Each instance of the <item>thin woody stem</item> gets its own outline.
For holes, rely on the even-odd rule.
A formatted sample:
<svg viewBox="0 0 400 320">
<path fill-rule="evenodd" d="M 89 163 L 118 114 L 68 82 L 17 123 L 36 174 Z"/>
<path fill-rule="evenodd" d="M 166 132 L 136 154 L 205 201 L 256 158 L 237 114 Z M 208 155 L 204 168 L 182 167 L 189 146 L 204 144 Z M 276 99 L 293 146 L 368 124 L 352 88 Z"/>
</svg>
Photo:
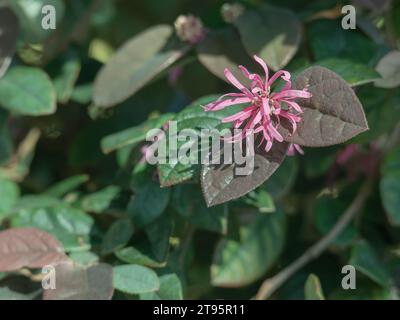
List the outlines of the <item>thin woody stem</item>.
<svg viewBox="0 0 400 320">
<path fill-rule="evenodd" d="M 345 228 L 348 224 L 357 214 L 362 208 L 372 189 L 373 178 L 369 178 L 362 186 L 354 200 L 327 235 L 314 245 L 307 250 L 304 254 L 283 270 L 274 276 L 264 281 L 256 295 L 255 299 L 259 300 L 263 300 L 269 297 L 287 280 L 299 270 L 311 261 L 318 257 L 336 238 Z"/>
</svg>

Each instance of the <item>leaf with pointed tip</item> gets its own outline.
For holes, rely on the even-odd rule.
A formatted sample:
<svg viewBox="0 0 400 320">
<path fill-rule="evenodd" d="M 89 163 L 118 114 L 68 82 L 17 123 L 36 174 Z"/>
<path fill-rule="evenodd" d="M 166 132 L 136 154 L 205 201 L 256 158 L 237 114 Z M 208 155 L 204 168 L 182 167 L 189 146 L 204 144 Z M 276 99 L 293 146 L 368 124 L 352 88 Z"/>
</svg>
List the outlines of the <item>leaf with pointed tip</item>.
<svg viewBox="0 0 400 320">
<path fill-rule="evenodd" d="M 86 267 L 74 263 L 70 261 L 71 262 L 59 264 L 55 268 L 55 272 L 57 277 L 56 288 L 47 290 L 44 291 L 43 300 L 110 300 L 112 297 L 114 292 L 113 283 L 113 270 L 110 265 L 103 263 Z"/>
<path fill-rule="evenodd" d="M 15 228 L 0 232 L 0 272 L 8 272 L 17 270 L 24 267 L 33 268 L 40 268 L 46 265 L 59 263 L 68 260 L 68 258 L 64 253 L 62 245 L 51 235 L 43 231 L 33 228 Z"/>
<path fill-rule="evenodd" d="M 131 221 L 128 219 L 123 218 L 118 220 L 111 225 L 107 231 L 103 240 L 102 247 L 102 253 L 107 254 L 111 253 L 124 246 L 128 243 L 134 232 L 134 230 Z"/>
<path fill-rule="evenodd" d="M 85 174 L 83 175 L 79 175 L 73 176 L 57 183 L 45 191 L 45 194 L 51 197 L 61 197 L 74 190 L 89 180 L 89 176 Z"/>
<path fill-rule="evenodd" d="M 225 68 L 228 68 L 238 79 L 242 83 L 246 83 L 249 81 L 238 68 L 238 65 L 244 65 L 250 70 L 258 70 L 254 62 L 250 57 L 241 44 L 239 36 L 235 29 L 229 28 L 208 32 L 206 38 L 197 45 L 196 49 L 199 60 L 210 72 L 225 81 L 227 81 L 224 73 Z"/>
<path fill-rule="evenodd" d="M 234 23 L 238 29 L 244 46 L 251 55 L 255 54 L 264 59 L 273 70 L 278 70 L 287 65 L 295 54 L 300 44 L 302 27 L 300 21 L 294 13 L 288 10 L 267 6 L 269 7 L 262 7 L 257 10 L 249 9 L 244 12 Z"/>
<path fill-rule="evenodd" d="M 388 287 L 392 284 L 392 280 L 386 264 L 383 263 L 380 257 L 372 247 L 365 240 L 361 240 L 353 246 L 350 259 L 349 264 L 355 267 L 359 271 L 364 274 L 372 280 L 384 287 Z"/>
<path fill-rule="evenodd" d="M 325 300 L 321 285 L 319 278 L 315 275 L 314 274 L 310 274 L 306 281 L 304 291 L 306 300 Z"/>
<path fill-rule="evenodd" d="M 241 167 L 234 163 L 224 165 L 223 162 L 219 165 L 204 165 L 201 174 L 201 184 L 204 197 L 208 206 L 212 206 L 232 200 L 240 197 L 255 189 L 267 180 L 275 171 L 280 165 L 285 158 L 288 145 L 287 143 L 275 143 L 270 151 L 267 154 L 264 149 L 256 148 L 254 158 L 254 169 L 250 175 L 237 175 L 237 169 Z"/>
<path fill-rule="evenodd" d="M 312 97 L 308 99 L 298 99 L 304 111 L 301 121 L 296 132 L 292 136 L 290 127 L 283 122 L 279 129 L 286 141 L 309 147 L 323 147 L 342 143 L 367 130 L 368 126 L 365 114 L 362 105 L 351 87 L 337 74 L 323 67 L 315 66 L 307 69 L 298 75 L 294 85 L 295 88 L 301 90 L 308 86 L 309 90 L 312 94 Z"/>
<path fill-rule="evenodd" d="M 1 6 L 0 9 L 0 78 L 4 75 L 9 66 L 11 57 L 13 56 L 16 48 L 16 45 L 19 32 L 19 24 L 18 19 L 11 9 L 5 6 Z"/>
<path fill-rule="evenodd" d="M 145 293 L 140 295 L 141 300 L 183 300 L 182 284 L 179 278 L 176 274 L 170 273 L 172 274 L 167 274 L 160 276 L 159 281 L 160 279 L 160 288 L 157 292 Z"/>
<path fill-rule="evenodd" d="M 126 146 L 132 146 L 140 142 L 145 141 L 148 131 L 152 129 L 157 129 L 162 127 L 166 123 L 173 118 L 174 114 L 168 113 L 153 119 L 150 119 L 143 123 L 138 126 L 132 127 L 105 137 L 101 142 L 102 151 L 105 153 L 109 153 L 118 149 L 122 148 Z"/>
<path fill-rule="evenodd" d="M 95 82 L 93 95 L 95 104 L 99 107 L 111 107 L 122 102 L 131 96 L 184 55 L 186 49 L 173 35 L 173 27 L 166 25 L 157 25 L 141 33 L 130 40 L 114 54 L 105 66 L 101 70 L 97 76 Z"/>
<path fill-rule="evenodd" d="M 156 260 L 156 258 L 152 257 L 155 255 L 150 252 L 151 253 L 146 253 L 141 251 L 134 247 L 130 246 L 115 251 L 115 254 L 118 259 L 126 263 L 132 264 L 136 264 L 146 266 L 153 268 L 158 268 L 166 266 L 166 262 L 160 262 Z"/>
<path fill-rule="evenodd" d="M 374 84 L 378 87 L 385 88 L 394 88 L 400 86 L 400 51 L 395 50 L 390 52 L 381 59 L 376 67 L 377 72 L 382 76 L 382 79 L 377 80 Z"/>
<path fill-rule="evenodd" d="M 117 290 L 127 293 L 132 294 L 140 294 L 158 291 L 160 287 L 160 282 L 158 277 L 156 273 L 152 270 L 146 267 L 138 265 L 121 265 L 113 268 L 114 278 L 114 285 Z"/>
<path fill-rule="evenodd" d="M 121 191 L 121 187 L 111 185 L 103 189 L 83 197 L 81 205 L 84 211 L 93 212 L 99 214 L 103 213 L 105 210 L 109 209 L 113 201 L 117 198 Z"/>
</svg>

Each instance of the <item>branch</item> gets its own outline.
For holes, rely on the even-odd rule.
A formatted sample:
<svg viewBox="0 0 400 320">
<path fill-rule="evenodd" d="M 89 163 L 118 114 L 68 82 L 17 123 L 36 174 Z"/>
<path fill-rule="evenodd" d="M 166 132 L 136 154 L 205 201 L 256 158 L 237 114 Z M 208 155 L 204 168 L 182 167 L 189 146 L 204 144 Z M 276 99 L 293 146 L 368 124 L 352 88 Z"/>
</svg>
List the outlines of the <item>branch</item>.
<svg viewBox="0 0 400 320">
<path fill-rule="evenodd" d="M 345 228 L 348 224 L 357 214 L 362 208 L 372 189 L 373 178 L 368 178 L 359 191 L 356 197 L 328 234 L 318 242 L 307 250 L 304 254 L 283 270 L 274 276 L 264 281 L 256 295 L 255 299 L 260 300 L 266 299 L 272 295 L 281 285 L 299 270 L 311 261 L 318 257 L 336 238 Z"/>
</svg>

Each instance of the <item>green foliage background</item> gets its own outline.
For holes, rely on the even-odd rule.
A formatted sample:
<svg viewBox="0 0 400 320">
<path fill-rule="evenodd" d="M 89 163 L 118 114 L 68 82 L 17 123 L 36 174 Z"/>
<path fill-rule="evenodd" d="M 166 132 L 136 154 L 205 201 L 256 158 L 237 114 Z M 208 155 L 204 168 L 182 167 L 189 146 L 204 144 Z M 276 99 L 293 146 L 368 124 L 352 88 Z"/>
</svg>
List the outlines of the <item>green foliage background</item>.
<svg viewBox="0 0 400 320">
<path fill-rule="evenodd" d="M 392 61 L 398 83 L 389 87 L 374 81 L 381 77 L 374 69 L 389 51 L 398 50 L 400 42 L 400 1 L 384 1 L 376 8 L 366 5 L 367 1 L 357 1 L 358 25 L 356 30 L 342 30 L 340 8 L 347 1 L 249 0 L 241 2 L 244 7 L 258 12 L 265 3 L 290 11 L 301 27 L 293 30 L 288 20 L 272 25 L 279 32 L 302 32 L 296 47 L 285 49 L 270 40 L 267 32 L 255 32 L 251 20 L 232 26 L 223 21 L 220 11 L 224 1 L 147 0 L 143 1 L 115 0 L 65 1 L 57 0 L 6 1 L 18 16 L 21 29 L 12 63 L 4 77 L 0 79 L 0 231 L 18 227 L 34 227 L 48 232 L 60 241 L 71 259 L 86 267 L 101 262 L 113 266 L 114 299 L 249 299 L 255 296 L 263 280 L 281 271 L 330 231 L 356 197 L 365 181 L 372 181 L 371 189 L 360 212 L 329 245 L 323 253 L 298 271 L 277 289 L 271 299 L 398 299 L 400 274 L 400 148 L 398 143 L 400 114 L 400 57 Z M 245 49 L 264 44 L 267 54 L 293 51 L 285 68 L 295 74 L 311 65 L 322 65 L 341 75 L 354 89 L 365 109 L 370 129 L 345 144 L 322 149 L 305 149 L 305 155 L 288 158 L 273 176 L 260 187 L 240 199 L 210 208 L 206 207 L 198 180 L 198 168 L 154 167 L 141 162 L 141 151 L 147 129 L 160 127 L 177 113 L 184 120 L 185 111 L 193 120 L 180 123 L 182 127 L 211 126 L 211 119 L 200 123 L 200 102 L 206 96 L 231 91 L 227 83 L 217 77 L 221 66 L 215 61 L 204 61 L 204 52 L 215 49 L 223 58 L 237 53 L 234 61 L 245 65 L 250 59 Z M 210 32 L 233 32 L 232 40 L 224 38 L 197 50 L 179 42 L 180 56 L 165 70 L 154 72 L 153 67 L 165 61 L 165 56 L 151 57 L 150 62 L 140 60 L 156 43 L 145 43 L 127 54 L 126 64 L 111 72 L 114 77 L 127 77 L 126 86 L 115 86 L 110 79 L 94 89 L 95 80 L 103 66 L 125 42 L 146 30 L 160 24 L 172 25 L 178 15 L 189 13 L 199 16 Z M 29 299 L 41 297 L 40 284 L 16 272 L 0 273 L 0 299 Z M 42 15 L 33 5 L 53 4 L 57 10 L 57 30 L 45 32 L 40 26 Z M 341 286 L 341 267 L 350 263 L 357 269 L 357 289 L 344 291 Z M 171 70 L 180 74 L 177 79 L 172 79 Z"/>
</svg>

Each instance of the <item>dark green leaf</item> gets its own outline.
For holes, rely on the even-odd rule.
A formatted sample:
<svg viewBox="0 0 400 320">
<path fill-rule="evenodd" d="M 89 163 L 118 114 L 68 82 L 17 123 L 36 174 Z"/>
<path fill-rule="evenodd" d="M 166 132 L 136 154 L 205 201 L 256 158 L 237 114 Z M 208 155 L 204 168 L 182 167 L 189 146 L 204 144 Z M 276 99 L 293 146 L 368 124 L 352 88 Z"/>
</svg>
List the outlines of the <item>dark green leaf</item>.
<svg viewBox="0 0 400 320">
<path fill-rule="evenodd" d="M 85 251 L 81 252 L 73 252 L 69 254 L 70 259 L 76 263 L 82 266 L 88 266 L 96 264 L 99 262 L 99 258 L 95 253 L 88 251 Z"/>
<path fill-rule="evenodd" d="M 179 59 L 184 53 L 184 48 L 179 44 L 175 38 L 170 39 L 173 33 L 173 28 L 167 25 L 157 25 L 141 33 L 130 40 L 112 56 L 105 67 L 104 66 L 96 78 L 93 95 L 95 104 L 100 107 L 110 107 L 122 102 L 135 93 L 155 77 Z"/>
<path fill-rule="evenodd" d="M 324 67 L 333 71 L 343 78 L 350 86 L 357 86 L 375 81 L 375 80 L 380 78 L 380 75 L 374 70 L 366 65 L 359 63 L 354 62 L 349 60 L 337 58 L 328 59 L 316 62 L 315 65 Z"/>
<path fill-rule="evenodd" d="M 344 30 L 341 25 L 341 21 L 339 20 L 318 19 L 310 24 L 307 29 L 309 39 L 309 43 L 314 57 L 317 61 L 329 58 L 334 58 L 338 57 L 353 60 L 358 63 L 368 64 L 375 55 L 376 53 L 376 45 L 365 36 L 357 30 Z"/>
<path fill-rule="evenodd" d="M 267 6 L 261 7 L 256 10 L 250 9 L 246 10 L 234 23 L 238 29 L 241 36 L 242 42 L 250 55 L 257 55 L 266 61 L 269 66 L 274 70 L 278 70 L 286 66 L 296 53 L 301 39 L 301 32 L 302 28 L 300 22 L 294 13 L 285 9 L 277 8 Z"/>
<path fill-rule="evenodd" d="M 149 130 L 154 129 L 158 129 L 162 127 L 167 121 L 173 119 L 173 114 L 168 113 L 156 118 L 147 121 L 138 126 L 132 128 L 126 129 L 124 131 L 113 134 L 102 139 L 101 145 L 104 153 L 109 153 L 111 152 L 129 145 L 129 146 L 133 146 L 138 143 L 144 141 Z"/>
<path fill-rule="evenodd" d="M 9 160 L 12 154 L 13 149 L 13 145 L 12 142 L 8 125 L 9 117 L 8 112 L 0 108 L 0 165 Z"/>
<path fill-rule="evenodd" d="M 59 182 L 48 189 L 45 193 L 47 196 L 58 198 L 56 197 L 61 197 L 72 191 L 73 191 L 84 183 L 85 183 L 89 180 L 89 176 L 87 175 L 78 175 L 66 179 L 66 180 Z"/>
<path fill-rule="evenodd" d="M 166 208 L 168 204 L 170 195 L 170 189 L 164 188 L 160 188 L 159 183 L 149 179 L 145 179 L 141 182 L 135 187 L 135 193 L 132 199 L 127 208 L 128 213 L 133 220 L 134 224 L 141 227 L 148 224 L 152 222 L 160 216 Z"/>
<path fill-rule="evenodd" d="M 158 291 L 150 293 L 145 293 L 140 295 L 141 300 L 182 300 L 183 298 L 182 286 L 181 282 L 179 278 L 176 274 L 165 274 L 159 278 L 160 283 L 160 287 Z"/>
<path fill-rule="evenodd" d="M 78 79 L 79 74 L 81 70 L 81 64 L 79 58 L 76 53 L 70 53 L 62 57 L 57 61 L 55 62 L 49 67 L 50 71 L 50 75 L 52 76 L 54 85 L 57 95 L 58 102 L 65 104 L 69 101 L 71 97 L 74 90 L 75 84 Z"/>
<path fill-rule="evenodd" d="M 86 211 L 97 213 L 99 214 L 102 213 L 109 208 L 113 200 L 118 196 L 121 191 L 120 187 L 116 186 L 109 186 L 90 195 L 85 196 L 82 200 L 82 208 Z"/>
<path fill-rule="evenodd" d="M 199 60 L 211 73 L 224 80 L 227 81 L 223 70 L 228 67 L 241 83 L 247 83 L 248 79 L 243 76 L 242 72 L 238 69 L 238 65 L 243 65 L 252 70 L 257 70 L 254 61 L 249 56 L 243 47 L 241 46 L 240 39 L 236 31 L 231 28 L 227 28 L 225 29 L 209 32 L 204 40 L 199 43 L 196 48 Z"/>
<path fill-rule="evenodd" d="M 348 204 L 339 198 L 330 198 L 326 196 L 323 196 L 316 201 L 315 208 L 315 224 L 318 230 L 324 235 L 329 232 L 339 219 L 348 206 Z M 357 230 L 353 222 L 350 222 L 344 229 L 336 238 L 333 243 L 340 246 L 344 246 L 348 245 L 356 238 L 357 234 Z"/>
<path fill-rule="evenodd" d="M 380 191 L 384 207 L 387 213 L 390 223 L 395 226 L 400 226 L 400 196 L 399 198 L 400 190 L 400 148 L 398 147 L 386 155 L 382 172 L 382 177 L 380 183 Z"/>
<path fill-rule="evenodd" d="M 13 112 L 23 115 L 35 116 L 53 114 L 56 110 L 56 95 L 55 90 L 47 74 L 40 69 L 29 67 L 18 66 L 11 69 L 0 81 L 0 105 Z"/>
<path fill-rule="evenodd" d="M 286 157 L 285 159 L 275 172 L 260 188 L 265 190 L 269 193 L 275 198 L 281 198 L 289 192 L 293 185 L 295 181 L 298 171 L 298 163 L 296 157 Z"/>
<path fill-rule="evenodd" d="M 173 194 L 173 202 L 178 213 L 190 221 L 196 228 L 220 233 L 225 234 L 227 233 L 228 223 L 228 209 L 227 205 L 223 205 L 207 208 L 206 204 L 203 198 L 198 196 L 202 191 L 198 185 L 191 184 L 189 185 L 180 185 L 175 188 Z"/>
<path fill-rule="evenodd" d="M 250 193 L 248 198 L 245 199 L 247 203 L 251 205 L 256 207 L 262 213 L 270 213 L 275 211 L 276 210 L 274 202 L 272 197 L 269 193 L 264 190 L 258 190 Z"/>
<path fill-rule="evenodd" d="M 155 259 L 157 258 L 152 257 L 153 255 L 152 253 L 148 254 L 144 253 L 145 252 L 140 251 L 134 247 L 125 247 L 127 248 L 123 248 L 116 251 L 115 254 L 117 258 L 126 263 L 133 264 L 137 264 L 154 268 L 158 268 L 163 267 L 165 266 L 165 262 L 160 262 Z"/>
<path fill-rule="evenodd" d="M 152 253 L 156 260 L 161 262 L 166 261 L 168 256 L 170 244 L 170 238 L 172 234 L 173 229 L 173 225 L 172 221 L 170 217 L 166 215 L 164 215 L 149 225 L 145 228 L 145 232 L 149 241 Z"/>
<path fill-rule="evenodd" d="M 104 238 L 102 245 L 102 253 L 107 254 L 111 253 L 127 244 L 133 234 L 134 230 L 132 225 L 129 219 L 120 219 L 113 223 L 107 231 Z"/>
<path fill-rule="evenodd" d="M 247 225 L 241 224 L 240 233 L 240 241 L 226 239 L 222 239 L 215 250 L 213 263 L 211 267 L 211 276 L 213 285 L 221 287 L 240 287 L 251 283 L 260 278 L 272 265 L 282 251 L 285 237 L 285 217 L 282 211 L 278 210 L 277 212 L 266 215 L 257 214 L 253 220 Z"/>
<path fill-rule="evenodd" d="M 156 273 L 150 269 L 139 265 L 135 265 L 125 265 L 117 266 L 113 268 L 114 278 L 114 287 L 118 290 L 126 293 L 133 294 L 141 294 L 151 292 L 155 292 L 159 290 L 160 286 L 160 282 L 158 277 Z"/>
<path fill-rule="evenodd" d="M 18 185 L 13 182 L 3 178 L 0 175 L 0 222 L 6 217 L 10 215 L 14 206 L 18 200 L 20 193 Z"/>
<path fill-rule="evenodd" d="M 384 287 L 388 287 L 392 282 L 388 271 L 382 261 L 374 250 L 367 242 L 363 240 L 358 243 L 353 247 L 349 264 L 354 266 L 357 270 L 361 272 L 374 281 Z"/>
</svg>

